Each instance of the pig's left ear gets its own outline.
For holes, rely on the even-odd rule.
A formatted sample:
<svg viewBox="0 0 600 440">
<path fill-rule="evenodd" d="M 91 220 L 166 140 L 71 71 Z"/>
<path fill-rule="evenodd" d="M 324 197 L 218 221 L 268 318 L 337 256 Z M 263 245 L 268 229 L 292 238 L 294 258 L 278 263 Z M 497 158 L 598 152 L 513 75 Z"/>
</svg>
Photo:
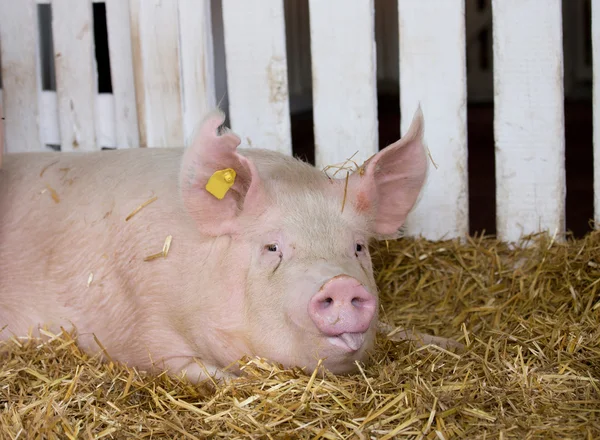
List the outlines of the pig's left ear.
<svg viewBox="0 0 600 440">
<path fill-rule="evenodd" d="M 264 205 L 264 195 L 260 178 L 254 164 L 248 159 L 237 152 L 240 141 L 239 137 L 226 129 L 219 133 L 219 128 L 226 118 L 221 111 L 215 111 L 208 116 L 198 129 L 190 145 L 184 152 L 180 174 L 180 185 L 183 202 L 189 214 L 194 218 L 202 233 L 216 236 L 237 233 L 241 230 L 240 219 L 242 215 L 257 216 Z"/>
<path fill-rule="evenodd" d="M 358 211 L 373 210 L 374 219 L 373 232 L 380 236 L 396 236 L 399 230 L 416 201 L 425 180 L 427 169 L 427 158 L 423 141 L 423 131 L 424 127 L 422 111 L 419 106 L 408 131 L 401 139 L 382 150 L 367 160 L 363 166 L 350 177 L 349 186 L 355 207 Z"/>
</svg>

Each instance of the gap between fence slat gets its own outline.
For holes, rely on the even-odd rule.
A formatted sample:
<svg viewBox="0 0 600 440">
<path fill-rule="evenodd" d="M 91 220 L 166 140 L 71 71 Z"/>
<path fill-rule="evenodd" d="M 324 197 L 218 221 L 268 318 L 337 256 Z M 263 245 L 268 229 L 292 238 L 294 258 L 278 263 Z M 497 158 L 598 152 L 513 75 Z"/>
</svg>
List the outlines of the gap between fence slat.
<svg viewBox="0 0 600 440">
<path fill-rule="evenodd" d="M 309 17 L 309 6 L 307 1 L 301 0 L 286 0 L 284 9 L 286 29 L 286 41 L 288 76 L 289 83 L 288 83 L 290 98 L 290 112 L 293 114 L 312 110 L 311 91 L 312 87 L 311 82 L 311 63 Z"/>
<path fill-rule="evenodd" d="M 97 73 L 94 46 L 92 4 L 90 0 L 83 0 L 76 2 L 69 0 L 52 0 L 52 27 L 54 42 L 56 78 L 56 88 L 58 100 L 61 146 L 61 151 L 92 151 L 100 148 L 96 142 L 95 117 L 95 103 L 97 92 Z"/>
<path fill-rule="evenodd" d="M 332 0 L 328 1 L 310 0 L 309 5 L 310 16 L 314 114 L 315 146 L 315 161 L 318 168 L 341 163 L 350 158 L 360 164 L 378 151 L 377 118 L 376 63 L 374 24 L 374 7 L 373 0 L 362 0 L 349 3 L 344 0 Z M 345 177 L 343 173 L 335 177 Z"/>
<path fill-rule="evenodd" d="M 124 148 L 139 147 L 138 118 L 136 104 L 131 38 L 129 1 L 119 0 L 106 0 L 106 15 L 112 86 L 114 98 L 113 122 L 114 128 L 115 144 L 116 148 Z"/>
<path fill-rule="evenodd" d="M 493 27 L 495 105 L 494 128 L 496 148 L 497 233 L 500 238 L 507 241 L 516 241 L 523 235 L 541 231 L 562 233 L 565 228 L 565 155 L 563 93 L 563 63 L 561 0 L 492 0 Z"/>
<path fill-rule="evenodd" d="M 592 52 L 596 56 L 592 56 L 593 70 L 593 136 L 594 150 L 593 154 L 594 160 L 594 217 L 596 230 L 600 228 L 600 55 L 600 5 L 598 1 L 594 0 L 591 4 L 592 11 L 591 15 L 592 23 Z"/>
<path fill-rule="evenodd" d="M 227 0 L 222 2 L 230 115 L 232 128 L 241 137 L 243 146 L 264 148 L 288 154 L 292 153 L 286 54 L 283 0 Z"/>
<path fill-rule="evenodd" d="M 486 4 L 484 8 L 480 9 L 478 1 L 466 0 L 465 4 L 466 8 L 466 22 L 467 26 L 466 33 L 467 69 L 467 75 L 469 79 L 467 83 L 467 89 L 468 99 L 470 103 L 479 102 L 488 103 L 490 99 L 493 99 L 493 73 L 491 63 L 492 53 L 491 38 L 491 4 Z M 489 54 L 489 62 L 487 66 L 481 66 L 482 56 L 483 51 Z M 486 31 L 488 36 L 489 41 L 481 41 L 480 36 L 482 31 Z"/>
<path fill-rule="evenodd" d="M 0 40 L 2 67 L 3 95 L 3 107 L 6 148 L 6 152 L 38 151 L 43 148 L 38 120 L 39 116 L 40 97 L 39 92 L 41 88 L 38 61 L 38 39 L 37 6 L 35 0 L 0 0 Z"/>
<path fill-rule="evenodd" d="M 213 60 L 213 43 L 211 19 L 211 0 L 179 0 L 179 18 L 181 53 L 182 98 L 183 110 L 185 143 L 188 144 L 198 124 L 205 114 L 216 106 L 214 69 Z"/>
<path fill-rule="evenodd" d="M 406 229 L 408 235 L 421 235 L 429 239 L 461 237 L 468 233 L 468 188 L 466 122 L 466 69 L 464 0 L 398 0 L 399 15 L 401 124 L 401 134 L 406 133 L 419 103 L 423 109 L 425 129 L 425 141 L 437 168 L 430 161 L 427 179 L 419 201 L 407 220 Z"/>
</svg>

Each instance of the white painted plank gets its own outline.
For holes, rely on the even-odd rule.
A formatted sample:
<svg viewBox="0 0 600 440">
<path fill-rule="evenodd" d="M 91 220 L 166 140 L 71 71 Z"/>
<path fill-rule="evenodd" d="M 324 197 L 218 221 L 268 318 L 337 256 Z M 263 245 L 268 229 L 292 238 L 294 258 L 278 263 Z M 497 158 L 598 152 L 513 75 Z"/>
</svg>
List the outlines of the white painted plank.
<svg viewBox="0 0 600 440">
<path fill-rule="evenodd" d="M 496 148 L 497 234 L 504 241 L 517 241 L 523 235 L 542 231 L 563 233 L 565 226 L 565 195 L 563 81 L 563 68 L 561 0 L 492 0 L 493 14 L 495 113 L 494 125 Z"/>
<path fill-rule="evenodd" d="M 138 115 L 138 122 L 140 129 L 140 145 L 150 147 L 180 147 L 184 145 L 183 124 L 183 117 L 181 101 L 178 17 L 178 3 L 174 1 L 149 2 L 141 0 L 130 0 L 134 70 L 135 74 Z"/>
<path fill-rule="evenodd" d="M 80 0 L 76 2 L 69 0 L 52 0 L 52 28 L 54 41 L 57 97 L 58 101 L 61 142 L 61 151 L 91 151 L 99 149 L 96 143 L 95 116 L 95 103 L 97 87 L 97 76 L 94 49 L 92 5 L 90 0 Z"/>
<path fill-rule="evenodd" d="M 231 127 L 242 137 L 244 146 L 265 148 L 291 154 L 291 135 L 285 39 L 283 0 L 227 0 L 222 3 Z"/>
<path fill-rule="evenodd" d="M 142 60 L 141 35 L 140 14 L 141 0 L 129 0 L 130 12 L 130 27 L 132 51 L 132 60 L 134 77 L 134 81 L 138 127 L 139 147 L 148 147 L 146 121 L 144 82 L 144 74 Z"/>
<path fill-rule="evenodd" d="M 205 114 L 216 106 L 214 69 L 213 62 L 213 42 L 211 20 L 211 0 L 179 0 L 179 17 L 181 52 L 181 65 L 183 112 L 185 141 L 187 145 L 195 129 Z"/>
<path fill-rule="evenodd" d="M 357 0 L 350 3 L 344 0 L 333 0 L 327 1 L 309 0 L 311 35 L 315 143 L 315 161 L 318 168 L 343 162 L 358 152 L 352 159 L 359 164 L 378 151 L 376 76 L 376 59 L 374 25 L 374 9 L 373 0 Z"/>
<path fill-rule="evenodd" d="M 114 113 L 115 120 L 111 122 L 115 128 L 116 148 L 122 148 L 139 147 L 139 132 L 133 68 L 130 22 L 130 10 L 128 1 L 120 0 L 105 0 L 112 87 L 114 98 Z"/>
<path fill-rule="evenodd" d="M 600 56 L 592 56 L 593 70 L 593 136 L 594 150 L 593 154 L 594 158 L 594 212 L 595 228 L 600 230 Z M 600 2 L 596 0 L 591 3 L 592 27 L 592 51 L 595 55 L 600 53 Z"/>
<path fill-rule="evenodd" d="M 407 220 L 406 225 L 407 235 L 419 235 L 434 240 L 445 238 L 464 237 L 468 232 L 468 194 L 466 116 L 466 65 L 464 0 L 399 0 L 400 78 L 401 108 L 401 134 L 407 131 L 417 106 L 421 104 L 425 123 L 425 140 L 437 168 L 430 162 L 427 180 L 419 201 Z"/>
<path fill-rule="evenodd" d="M 39 112 L 39 100 L 38 95 L 40 88 L 37 47 L 38 32 L 37 21 L 37 8 L 35 0 L 22 0 L 18 2 L 11 0 L 0 0 L 0 33 L 3 89 L 3 105 L 5 120 L 6 152 L 35 151 L 42 149 L 38 122 Z"/>
<path fill-rule="evenodd" d="M 60 128 L 59 124 L 58 105 L 57 93 L 53 91 L 42 91 L 40 97 L 40 129 L 42 142 L 44 146 L 49 145 L 61 145 Z"/>
<path fill-rule="evenodd" d="M 103 147 L 116 148 L 118 147 L 116 140 L 115 113 L 115 100 L 113 94 L 105 93 L 97 94 L 95 102 L 97 119 L 96 120 L 96 133 L 98 148 L 99 149 Z"/>
</svg>

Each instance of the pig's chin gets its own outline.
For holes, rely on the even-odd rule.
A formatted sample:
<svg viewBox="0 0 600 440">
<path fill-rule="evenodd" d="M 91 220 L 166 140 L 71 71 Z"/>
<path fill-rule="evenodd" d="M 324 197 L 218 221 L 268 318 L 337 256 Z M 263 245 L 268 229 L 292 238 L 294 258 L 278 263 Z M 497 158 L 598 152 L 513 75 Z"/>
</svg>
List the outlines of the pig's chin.
<svg viewBox="0 0 600 440">
<path fill-rule="evenodd" d="M 327 346 L 326 350 L 344 357 L 348 357 L 353 359 L 357 359 L 361 358 L 365 351 L 370 350 L 374 342 L 374 328 L 372 325 L 364 332 L 346 332 L 335 335 L 331 335 L 321 334 L 321 337 Z"/>
<path fill-rule="evenodd" d="M 374 341 L 374 330 L 371 328 L 362 333 L 344 333 L 334 336 L 321 335 L 320 353 L 324 356 L 324 365 L 332 372 L 336 374 L 345 374 L 355 372 L 357 368 L 355 363 L 356 361 L 363 362 L 367 356 L 368 351 L 373 347 Z"/>
<path fill-rule="evenodd" d="M 326 368 L 335 374 L 348 374 L 356 371 L 356 361 L 363 362 L 367 356 L 367 352 L 373 347 L 375 336 L 375 328 L 372 324 L 365 332 L 347 332 L 334 335 L 330 335 L 323 333 L 317 329 L 312 322 L 302 322 L 294 315 L 290 315 L 290 321 L 294 334 L 301 335 L 296 347 L 299 352 L 308 354 L 309 358 L 300 363 L 308 362 L 315 367 L 311 362 L 318 358 L 323 359 Z"/>
<path fill-rule="evenodd" d="M 371 349 L 374 342 L 370 331 L 363 333 L 355 333 L 343 334 L 336 336 L 326 336 L 325 340 L 327 347 L 323 347 L 324 365 L 329 371 L 335 374 L 354 374 L 358 369 L 356 362 L 365 362 L 368 351 Z"/>
</svg>

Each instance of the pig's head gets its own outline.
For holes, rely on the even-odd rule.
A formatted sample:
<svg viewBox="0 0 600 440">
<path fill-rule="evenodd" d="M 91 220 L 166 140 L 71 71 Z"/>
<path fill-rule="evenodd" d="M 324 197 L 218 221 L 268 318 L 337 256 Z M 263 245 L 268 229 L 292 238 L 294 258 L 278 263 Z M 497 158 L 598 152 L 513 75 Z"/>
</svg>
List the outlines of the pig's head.
<svg viewBox="0 0 600 440">
<path fill-rule="evenodd" d="M 348 177 L 343 170 L 339 179 L 331 179 L 324 172 L 294 158 L 265 150 L 237 150 L 241 139 L 227 130 L 218 132 L 225 116 L 217 112 L 206 119 L 183 158 L 181 177 L 182 196 L 186 209 L 196 222 L 200 234 L 216 237 L 230 236 L 226 259 L 230 259 L 228 270 L 240 274 L 240 297 L 244 311 L 243 333 L 249 352 L 240 354 L 258 355 L 286 365 L 313 368 L 319 359 L 324 359 L 324 365 L 333 373 L 347 373 L 356 370 L 356 361 L 364 361 L 375 340 L 379 303 L 368 246 L 372 238 L 395 237 L 416 200 L 425 179 L 427 162 L 422 140 L 423 128 L 422 114 L 419 109 L 407 134 L 372 157 Z M 205 188 L 213 173 L 226 169 L 235 170 L 235 180 L 228 176 L 230 187 L 222 198 L 218 198 Z"/>
</svg>

